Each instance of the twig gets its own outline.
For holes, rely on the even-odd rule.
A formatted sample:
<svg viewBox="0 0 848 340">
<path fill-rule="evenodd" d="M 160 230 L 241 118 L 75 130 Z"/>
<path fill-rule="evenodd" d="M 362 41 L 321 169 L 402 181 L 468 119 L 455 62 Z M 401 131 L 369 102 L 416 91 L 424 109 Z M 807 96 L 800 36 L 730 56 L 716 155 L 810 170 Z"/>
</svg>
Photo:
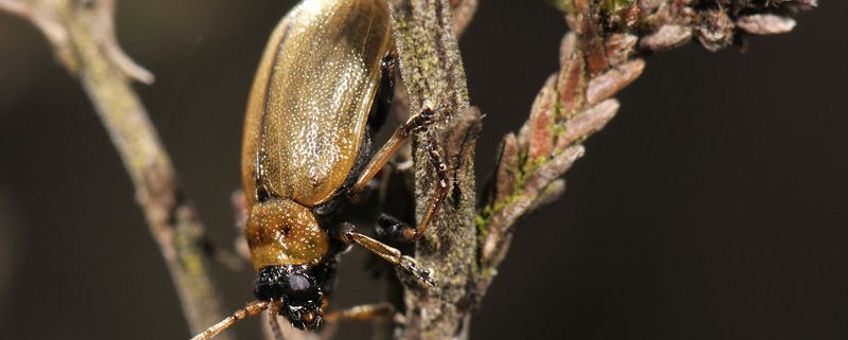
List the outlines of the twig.
<svg viewBox="0 0 848 340">
<path fill-rule="evenodd" d="M 450 0 L 450 4 L 453 10 L 454 33 L 456 37 L 460 37 L 471 22 L 478 6 L 478 0 Z"/>
<path fill-rule="evenodd" d="M 0 0 L 0 8 L 28 20 L 43 32 L 51 44 L 59 60 L 71 74 L 77 77 L 92 101 L 136 188 L 137 200 L 143 210 L 151 232 L 159 245 L 170 271 L 191 330 L 196 333 L 224 317 L 219 308 L 218 295 L 209 276 L 204 251 L 204 230 L 193 208 L 179 187 L 175 171 L 141 102 L 131 87 L 131 79 L 149 83 L 154 79 L 151 74 L 136 64 L 121 51 L 116 41 L 113 26 L 114 0 Z"/>
<path fill-rule="evenodd" d="M 796 22 L 784 15 L 816 6 L 815 0 L 793 0 L 757 2 L 741 0 L 717 0 L 713 2 L 689 0 L 620 0 L 602 1 L 580 0 L 553 0 L 555 5 L 567 13 L 566 20 L 572 32 L 564 38 L 560 54 L 560 71 L 549 78 L 534 102 L 528 120 L 517 135 L 509 134 L 504 138 L 496 172 L 488 187 L 487 196 L 476 220 L 480 233 L 480 279 L 475 287 L 482 296 L 497 273 L 497 268 L 507 253 L 517 221 L 534 210 L 554 200 L 565 191 L 565 183 L 560 178 L 584 152 L 582 143 L 588 136 L 604 127 L 619 109 L 619 102 L 611 98 L 638 77 L 645 67 L 644 60 L 634 56 L 673 48 L 689 42 L 694 37 L 709 51 L 740 43 L 742 34 L 772 34 L 789 32 Z"/>
</svg>

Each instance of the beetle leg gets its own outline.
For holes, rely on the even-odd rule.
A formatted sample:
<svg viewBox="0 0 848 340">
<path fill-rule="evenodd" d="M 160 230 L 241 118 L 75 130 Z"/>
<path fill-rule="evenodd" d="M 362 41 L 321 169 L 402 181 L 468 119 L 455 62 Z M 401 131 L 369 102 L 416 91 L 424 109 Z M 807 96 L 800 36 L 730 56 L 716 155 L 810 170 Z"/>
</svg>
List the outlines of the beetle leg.
<svg viewBox="0 0 848 340">
<path fill-rule="evenodd" d="M 268 309 L 267 307 L 269 324 L 274 340 L 284 340 L 282 330 L 278 321 L 277 317 L 282 307 L 281 303 L 276 301 L 269 303 Z"/>
<path fill-rule="evenodd" d="M 354 243 L 361 246 L 367 250 L 387 261 L 399 267 L 419 280 L 426 283 L 431 286 L 435 286 L 435 282 L 430 274 L 430 270 L 426 268 L 421 268 L 413 258 L 402 254 L 399 250 L 370 237 L 355 231 L 355 226 L 349 223 L 342 223 L 337 227 L 336 236 L 338 239 L 346 243 Z"/>
<path fill-rule="evenodd" d="M 355 196 L 363 191 L 368 184 L 387 163 L 403 144 L 408 140 L 412 133 L 432 123 L 435 112 L 429 108 L 425 108 L 419 113 L 410 117 L 408 121 L 399 127 L 390 138 L 375 154 L 363 170 L 358 179 L 348 192 L 348 196 Z"/>
<path fill-rule="evenodd" d="M 331 311 L 325 315 L 324 319 L 331 322 L 348 320 L 363 321 L 371 320 L 376 318 L 383 317 L 390 315 L 394 312 L 394 307 L 388 303 L 381 303 L 377 304 L 361 305 L 342 310 Z"/>
<path fill-rule="evenodd" d="M 192 340 L 207 340 L 219 334 L 239 321 L 248 317 L 260 314 L 269 307 L 269 302 L 255 300 L 250 302 L 243 308 L 237 310 L 228 317 L 205 330 L 191 339 Z"/>
<path fill-rule="evenodd" d="M 448 190 L 447 167 L 434 144 L 429 150 L 430 158 L 434 165 L 437 177 L 436 187 L 420 222 L 415 228 L 387 214 L 382 214 L 378 217 L 376 230 L 379 237 L 386 240 L 408 243 L 416 240 L 421 237 L 428 228 L 440 205 L 446 196 Z"/>
<path fill-rule="evenodd" d="M 394 76 L 397 63 L 397 58 L 395 53 L 388 53 L 381 61 L 381 75 L 380 82 L 376 96 L 369 115 L 368 124 L 371 129 L 378 130 L 383 124 L 389 113 L 394 96 Z"/>
</svg>

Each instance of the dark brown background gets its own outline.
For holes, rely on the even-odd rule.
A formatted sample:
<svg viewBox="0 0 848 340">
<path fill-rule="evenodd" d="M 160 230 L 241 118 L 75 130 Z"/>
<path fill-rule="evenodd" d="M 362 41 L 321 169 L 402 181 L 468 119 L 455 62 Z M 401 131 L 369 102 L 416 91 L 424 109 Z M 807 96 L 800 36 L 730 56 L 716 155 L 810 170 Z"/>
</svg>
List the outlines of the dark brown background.
<svg viewBox="0 0 848 340">
<path fill-rule="evenodd" d="M 620 96 L 622 111 L 605 130 L 588 141 L 588 153 L 567 176 L 569 187 L 566 197 L 522 224 L 509 257 L 474 321 L 473 335 L 481 340 L 524 336 L 581 339 L 843 339 L 848 337 L 848 210 L 845 205 L 848 190 L 848 92 L 847 3 L 833 0 L 801 16 L 795 33 L 753 39 L 748 52 L 729 51 L 710 53 L 695 45 L 649 58 L 646 73 Z M 180 339 L 188 336 L 167 271 L 134 203 L 129 180 L 81 88 L 54 61 L 42 36 L 18 19 L 2 14 L 0 18 L 0 339 L 116 338 L 137 339 Z M 257 60 L 269 31 L 293 1 L 149 0 L 120 2 L 117 28 L 127 52 L 159 77 L 154 86 L 137 86 L 185 183 L 214 239 L 229 244 L 235 237 L 228 194 L 238 186 L 238 162 L 243 106 Z M 490 168 L 499 136 L 519 126 L 545 77 L 557 67 L 556 49 L 565 30 L 560 15 L 541 1 L 489 1 L 484 1 L 462 44 L 472 99 L 487 115 L 479 160 L 481 174 Z M 347 306 L 377 299 L 370 281 L 359 273 L 365 257 L 357 250 L 345 261 L 336 305 Z M 235 275 L 218 268 L 225 307 L 239 307 L 250 295 L 252 274 L 248 269 Z M 345 324 L 341 338 L 362 338 L 367 326 Z M 256 322 L 237 327 L 238 334 L 256 336 Z"/>
</svg>

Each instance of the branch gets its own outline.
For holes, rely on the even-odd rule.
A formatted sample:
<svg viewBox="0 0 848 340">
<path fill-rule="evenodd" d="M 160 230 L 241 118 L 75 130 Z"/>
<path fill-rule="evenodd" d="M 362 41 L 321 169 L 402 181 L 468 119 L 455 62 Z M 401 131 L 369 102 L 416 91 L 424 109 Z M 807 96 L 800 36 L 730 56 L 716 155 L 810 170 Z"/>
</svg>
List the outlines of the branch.
<svg viewBox="0 0 848 340">
<path fill-rule="evenodd" d="M 487 185 L 487 194 L 476 220 L 480 233 L 479 257 L 481 274 L 476 287 L 479 296 L 485 294 L 508 250 L 516 224 L 519 219 L 559 197 L 565 191 L 565 182 L 560 178 L 584 152 L 583 142 L 588 136 L 604 127 L 619 109 L 619 103 L 613 96 L 636 79 L 643 71 L 646 63 L 639 56 L 680 46 L 694 39 L 711 52 L 732 45 L 741 45 L 743 36 L 783 33 L 790 31 L 796 23 L 786 15 L 816 6 L 816 0 L 788 0 L 766 1 L 732 0 L 701 1 L 687 0 L 553 0 L 554 4 L 566 13 L 566 20 L 571 31 L 564 38 L 560 53 L 560 70 L 549 78 L 535 100 L 528 120 L 517 134 L 510 134 L 504 137 L 495 175 Z"/>
<path fill-rule="evenodd" d="M 464 71 L 455 36 L 450 3 L 446 0 L 389 0 L 400 61 L 400 69 L 407 92 L 410 112 L 418 112 L 424 107 L 441 108 L 434 124 L 426 131 L 417 134 L 414 142 L 416 214 L 421 217 L 433 191 L 436 177 L 430 161 L 428 150 L 431 145 L 437 145 L 449 166 L 449 196 L 441 206 L 429 230 L 416 247 L 416 259 L 420 264 L 433 270 L 437 283 L 436 287 L 424 288 L 413 281 L 404 279 L 406 312 L 404 321 L 397 333 L 402 338 L 446 339 L 456 337 L 467 329 L 470 304 L 467 288 L 476 273 L 475 249 L 476 235 L 473 219 L 476 202 L 473 166 L 474 147 L 480 124 L 480 112 L 470 107 Z M 471 14 L 462 14 L 466 24 Z"/>
<path fill-rule="evenodd" d="M 141 102 L 131 87 L 131 78 L 147 83 L 153 82 L 153 76 L 126 56 L 118 46 L 113 27 L 114 0 L 0 0 L 0 8 L 28 20 L 45 34 L 61 64 L 81 82 L 110 136 L 136 189 L 137 199 L 144 213 L 150 229 L 161 250 L 171 274 L 192 332 L 196 333 L 224 317 L 219 308 L 218 295 L 209 277 L 204 251 L 206 245 L 203 227 L 190 203 L 180 188 L 175 171 Z"/>
</svg>

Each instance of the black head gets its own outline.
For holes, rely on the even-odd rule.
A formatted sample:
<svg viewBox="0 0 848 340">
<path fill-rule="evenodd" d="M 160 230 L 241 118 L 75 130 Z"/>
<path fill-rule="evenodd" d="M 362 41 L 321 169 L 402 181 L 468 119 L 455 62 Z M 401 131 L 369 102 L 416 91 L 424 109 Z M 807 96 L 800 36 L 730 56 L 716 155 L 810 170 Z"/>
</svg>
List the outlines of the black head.
<svg viewBox="0 0 848 340">
<path fill-rule="evenodd" d="M 257 299 L 264 301 L 281 301 L 283 306 L 279 313 L 284 316 L 297 328 L 310 330 L 315 329 L 319 326 L 322 320 L 322 314 L 321 305 L 323 293 L 319 285 L 311 274 L 308 266 L 269 266 L 260 270 L 255 284 L 254 293 Z"/>
</svg>

